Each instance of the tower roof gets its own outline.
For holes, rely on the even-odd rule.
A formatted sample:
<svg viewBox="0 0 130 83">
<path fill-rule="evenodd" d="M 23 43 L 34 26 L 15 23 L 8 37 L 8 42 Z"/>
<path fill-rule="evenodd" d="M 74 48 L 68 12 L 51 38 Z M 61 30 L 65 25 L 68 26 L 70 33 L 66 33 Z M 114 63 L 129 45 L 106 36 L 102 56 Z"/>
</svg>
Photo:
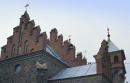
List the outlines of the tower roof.
<svg viewBox="0 0 130 83">
<path fill-rule="evenodd" d="M 119 49 L 109 38 L 108 40 L 108 52 L 112 52 L 120 50 Z"/>
<path fill-rule="evenodd" d="M 107 40 L 108 44 L 108 52 L 112 52 L 117 51 L 120 49 L 111 41 L 110 36 L 110 30 L 111 29 L 107 28 L 108 36 L 107 34 L 108 38 L 108 42 Z"/>
</svg>

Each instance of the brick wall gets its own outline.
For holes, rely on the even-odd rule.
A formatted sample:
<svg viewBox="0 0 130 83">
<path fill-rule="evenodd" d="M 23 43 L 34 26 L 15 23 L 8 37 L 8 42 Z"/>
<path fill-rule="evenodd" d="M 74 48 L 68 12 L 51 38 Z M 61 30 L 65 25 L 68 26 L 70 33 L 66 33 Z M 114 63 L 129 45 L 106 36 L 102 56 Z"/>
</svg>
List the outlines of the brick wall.
<svg viewBox="0 0 130 83">
<path fill-rule="evenodd" d="M 84 58 L 83 57 L 82 52 L 80 55 L 75 53 L 76 49 L 75 46 L 72 44 L 67 40 L 63 41 L 63 37 L 62 35 L 58 35 L 58 32 L 56 28 L 52 29 L 50 32 L 50 39 L 47 38 L 46 32 L 41 33 L 40 26 L 35 26 L 35 24 L 34 20 L 30 20 L 28 13 L 25 11 L 24 15 L 21 16 L 19 25 L 13 29 L 13 35 L 7 38 L 7 43 L 6 45 L 2 47 L 1 54 L 1 60 L 3 60 L 9 58 L 15 57 L 21 55 L 26 54 L 37 51 L 43 49 L 45 49 L 47 44 L 51 46 L 60 56 L 61 57 L 71 66 L 83 65 L 87 63 L 86 59 Z"/>
</svg>

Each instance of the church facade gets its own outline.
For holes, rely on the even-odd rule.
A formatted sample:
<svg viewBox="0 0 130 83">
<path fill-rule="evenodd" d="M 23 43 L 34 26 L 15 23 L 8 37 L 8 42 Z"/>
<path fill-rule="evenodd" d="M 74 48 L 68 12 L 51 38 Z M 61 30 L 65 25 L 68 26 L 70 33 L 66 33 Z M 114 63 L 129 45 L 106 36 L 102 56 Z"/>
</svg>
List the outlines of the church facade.
<svg viewBox="0 0 130 83">
<path fill-rule="evenodd" d="M 81 52 L 76 54 L 76 49 L 74 45 L 68 40 L 63 41 L 63 35 L 58 35 L 58 32 L 56 28 L 52 29 L 50 32 L 50 38 L 47 37 L 46 32 L 41 33 L 40 31 L 41 31 L 39 26 L 35 26 L 35 24 L 34 20 L 30 20 L 29 14 L 28 14 L 26 10 L 25 13 L 21 16 L 20 21 L 18 26 L 13 29 L 13 35 L 7 38 L 7 44 L 2 47 L 1 48 L 0 69 L 0 83 L 87 83 L 123 83 L 125 79 L 125 74 L 126 72 L 124 64 L 125 56 L 124 51 L 117 48 L 113 43 L 110 38 L 110 36 L 108 33 L 108 40 L 103 40 L 101 44 L 101 46 L 98 52 L 94 57 L 96 61 L 94 62 L 96 63 L 87 63 L 87 59 L 83 56 Z"/>
</svg>

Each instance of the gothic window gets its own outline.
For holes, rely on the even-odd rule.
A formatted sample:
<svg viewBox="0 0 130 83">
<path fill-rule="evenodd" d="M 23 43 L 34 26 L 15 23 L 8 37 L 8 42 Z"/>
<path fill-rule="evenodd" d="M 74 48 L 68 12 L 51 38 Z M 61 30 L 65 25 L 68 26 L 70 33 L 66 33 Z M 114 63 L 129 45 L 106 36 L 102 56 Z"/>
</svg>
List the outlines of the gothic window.
<svg viewBox="0 0 130 83">
<path fill-rule="evenodd" d="M 24 54 L 27 53 L 28 47 L 28 43 L 27 39 L 24 43 L 24 47 L 23 52 Z"/>
<path fill-rule="evenodd" d="M 114 56 L 114 63 L 120 62 L 119 61 L 119 57 L 118 56 Z"/>
<path fill-rule="evenodd" d="M 15 45 L 12 46 L 11 56 L 14 56 L 15 54 Z"/>
</svg>

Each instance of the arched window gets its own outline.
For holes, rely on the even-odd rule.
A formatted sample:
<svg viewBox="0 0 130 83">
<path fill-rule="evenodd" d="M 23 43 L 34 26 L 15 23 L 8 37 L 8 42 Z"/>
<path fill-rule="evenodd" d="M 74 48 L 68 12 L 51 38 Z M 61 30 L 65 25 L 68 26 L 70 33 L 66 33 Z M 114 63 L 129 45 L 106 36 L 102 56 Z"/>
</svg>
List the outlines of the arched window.
<svg viewBox="0 0 130 83">
<path fill-rule="evenodd" d="M 12 46 L 11 56 L 14 56 L 15 54 L 15 45 Z"/>
<path fill-rule="evenodd" d="M 24 47 L 23 52 L 24 54 L 27 53 L 28 47 L 28 43 L 27 39 L 24 43 Z"/>
<path fill-rule="evenodd" d="M 114 56 L 114 63 L 120 62 L 119 61 L 119 57 L 118 56 Z"/>
</svg>

